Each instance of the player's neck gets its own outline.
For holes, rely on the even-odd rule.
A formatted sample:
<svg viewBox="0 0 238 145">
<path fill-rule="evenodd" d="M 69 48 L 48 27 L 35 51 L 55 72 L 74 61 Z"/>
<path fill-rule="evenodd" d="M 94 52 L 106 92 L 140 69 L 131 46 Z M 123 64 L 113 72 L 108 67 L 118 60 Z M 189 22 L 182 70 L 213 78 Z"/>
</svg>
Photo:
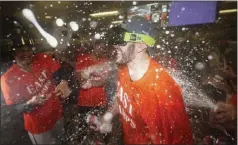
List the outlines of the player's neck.
<svg viewBox="0 0 238 145">
<path fill-rule="evenodd" d="M 148 54 L 145 52 L 141 52 L 143 53 L 138 53 L 136 57 L 127 65 L 129 70 L 130 77 L 132 81 L 136 81 L 142 78 L 147 71 L 149 67 L 150 62 L 150 58 Z"/>
<path fill-rule="evenodd" d="M 32 70 L 32 64 L 28 65 L 18 65 L 21 69 L 22 70 L 26 72 L 31 72 Z"/>
</svg>

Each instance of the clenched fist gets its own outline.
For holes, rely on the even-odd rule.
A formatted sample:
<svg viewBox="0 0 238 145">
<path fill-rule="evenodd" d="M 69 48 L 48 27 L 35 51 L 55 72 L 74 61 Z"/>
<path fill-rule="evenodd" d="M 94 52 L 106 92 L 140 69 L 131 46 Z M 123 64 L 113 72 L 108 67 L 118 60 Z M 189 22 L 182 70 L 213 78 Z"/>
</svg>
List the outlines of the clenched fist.
<svg viewBox="0 0 238 145">
<path fill-rule="evenodd" d="M 93 85 L 90 79 L 89 80 L 83 81 L 81 83 L 80 87 L 83 89 L 91 89 L 89 88 L 93 87 Z"/>
<path fill-rule="evenodd" d="M 54 92 L 55 94 L 56 92 L 56 96 L 59 96 L 63 99 L 68 98 L 71 93 L 71 91 L 68 85 L 68 82 L 64 80 L 60 82 L 60 83 L 56 88 Z"/>
</svg>

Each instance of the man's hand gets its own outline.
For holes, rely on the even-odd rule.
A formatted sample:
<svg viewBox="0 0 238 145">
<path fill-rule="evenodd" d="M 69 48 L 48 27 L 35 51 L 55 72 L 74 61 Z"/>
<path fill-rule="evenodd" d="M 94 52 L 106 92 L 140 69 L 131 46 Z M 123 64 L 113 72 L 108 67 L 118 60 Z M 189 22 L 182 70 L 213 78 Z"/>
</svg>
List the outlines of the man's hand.
<svg viewBox="0 0 238 145">
<path fill-rule="evenodd" d="M 208 79 L 208 83 L 212 84 L 213 86 L 214 84 L 214 87 L 218 88 L 224 91 L 228 94 L 231 94 L 232 93 L 232 89 L 231 88 L 227 83 L 226 81 L 222 80 L 218 77 L 214 76 L 216 77 L 213 77 Z"/>
<path fill-rule="evenodd" d="M 111 67 L 109 62 L 105 62 L 105 63 L 98 64 L 88 67 L 87 68 L 77 72 L 81 72 L 81 78 L 85 80 L 97 78 L 97 80 L 106 79 L 108 77 L 109 73 L 110 72 L 114 69 Z"/>
<path fill-rule="evenodd" d="M 112 117 L 113 119 L 112 113 L 108 112 L 103 115 L 104 116 L 98 117 L 94 116 L 90 116 L 90 118 L 87 118 L 87 122 L 90 126 L 90 128 L 96 131 L 98 131 L 103 134 L 105 134 L 111 132 L 112 128 Z"/>
<path fill-rule="evenodd" d="M 27 105 L 33 106 L 38 105 L 42 105 L 46 102 L 44 101 L 47 101 L 47 97 L 43 96 L 33 96 L 27 103 Z"/>
<path fill-rule="evenodd" d="M 218 123 L 226 123 L 226 122 L 234 120 L 236 116 L 236 108 L 231 104 L 220 102 L 217 104 L 217 108 L 214 112 L 212 119 L 213 122 Z"/>
<path fill-rule="evenodd" d="M 80 86 L 82 89 L 88 89 L 92 87 L 93 87 L 93 85 L 90 79 L 89 80 L 83 81 L 82 82 Z"/>
<path fill-rule="evenodd" d="M 90 79 L 91 73 L 92 73 L 90 69 L 88 68 L 85 69 L 79 72 L 81 72 L 81 79 L 86 80 Z"/>
<path fill-rule="evenodd" d="M 99 128 L 100 133 L 108 133 L 112 131 L 112 120 L 113 116 L 111 112 L 106 112 L 101 118 L 101 126 Z"/>
<path fill-rule="evenodd" d="M 60 82 L 60 83 L 56 88 L 54 92 L 55 94 L 56 92 L 56 96 L 59 96 L 63 99 L 68 98 L 71 93 L 71 91 L 68 85 L 68 82 L 64 80 Z"/>
</svg>

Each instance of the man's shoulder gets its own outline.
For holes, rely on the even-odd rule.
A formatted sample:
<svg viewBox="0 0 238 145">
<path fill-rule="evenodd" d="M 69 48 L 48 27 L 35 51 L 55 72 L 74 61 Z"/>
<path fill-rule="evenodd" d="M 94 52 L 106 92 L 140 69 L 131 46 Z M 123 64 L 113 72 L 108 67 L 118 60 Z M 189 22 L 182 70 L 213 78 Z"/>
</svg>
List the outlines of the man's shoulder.
<svg viewBox="0 0 238 145">
<path fill-rule="evenodd" d="M 160 63 L 153 59 L 151 59 L 151 63 L 150 67 L 151 65 L 150 69 L 154 71 L 157 76 L 157 74 L 160 75 L 166 75 L 167 77 L 171 77 L 170 76 L 165 67 L 160 64 Z"/>
<path fill-rule="evenodd" d="M 150 76 L 151 77 L 153 78 L 155 83 L 162 85 L 162 84 L 166 86 L 169 86 L 177 83 L 175 81 L 173 78 L 168 72 L 165 67 L 164 67 L 161 65 L 156 61 L 152 59 L 151 62 L 150 73 L 151 71 Z"/>
<path fill-rule="evenodd" d="M 150 61 L 151 65 L 150 66 L 154 68 L 159 68 L 159 69 L 164 67 L 159 63 L 159 62 L 152 58 Z"/>
<path fill-rule="evenodd" d="M 8 71 L 4 73 L 1 77 L 1 81 L 7 81 L 14 82 L 14 79 L 17 79 L 18 74 L 19 70 L 19 69 L 16 64 L 14 64 L 7 70 Z"/>
<path fill-rule="evenodd" d="M 155 60 L 153 58 L 152 60 L 151 58 L 149 67 L 147 71 L 147 76 L 149 76 L 149 77 L 154 79 L 152 80 L 159 80 L 159 77 L 162 75 L 167 74 L 166 69 Z"/>
</svg>

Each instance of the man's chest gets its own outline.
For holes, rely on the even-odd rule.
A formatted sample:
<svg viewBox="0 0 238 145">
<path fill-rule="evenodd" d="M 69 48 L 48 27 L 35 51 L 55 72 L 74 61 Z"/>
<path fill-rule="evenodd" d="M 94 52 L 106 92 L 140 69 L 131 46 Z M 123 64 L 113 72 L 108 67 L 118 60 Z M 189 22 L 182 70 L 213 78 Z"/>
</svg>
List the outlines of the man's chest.
<svg viewBox="0 0 238 145">
<path fill-rule="evenodd" d="M 143 102 L 143 98 L 142 93 L 139 88 L 129 84 L 123 84 L 123 85 L 118 82 L 117 97 L 118 102 L 119 112 L 125 122 L 129 124 L 132 128 L 136 128 L 136 126 L 144 122 L 140 115 L 141 110 L 140 109 Z"/>
<path fill-rule="evenodd" d="M 52 75 L 47 69 L 43 68 L 42 69 L 38 68 L 31 72 L 32 73 L 25 72 L 21 72 L 17 75 L 12 78 L 10 82 L 13 90 L 12 91 L 16 92 L 17 95 L 24 98 L 21 99 L 30 99 L 32 96 L 37 95 L 44 95 L 50 91 L 48 90 L 52 87 L 53 83 L 52 79 Z"/>
</svg>

